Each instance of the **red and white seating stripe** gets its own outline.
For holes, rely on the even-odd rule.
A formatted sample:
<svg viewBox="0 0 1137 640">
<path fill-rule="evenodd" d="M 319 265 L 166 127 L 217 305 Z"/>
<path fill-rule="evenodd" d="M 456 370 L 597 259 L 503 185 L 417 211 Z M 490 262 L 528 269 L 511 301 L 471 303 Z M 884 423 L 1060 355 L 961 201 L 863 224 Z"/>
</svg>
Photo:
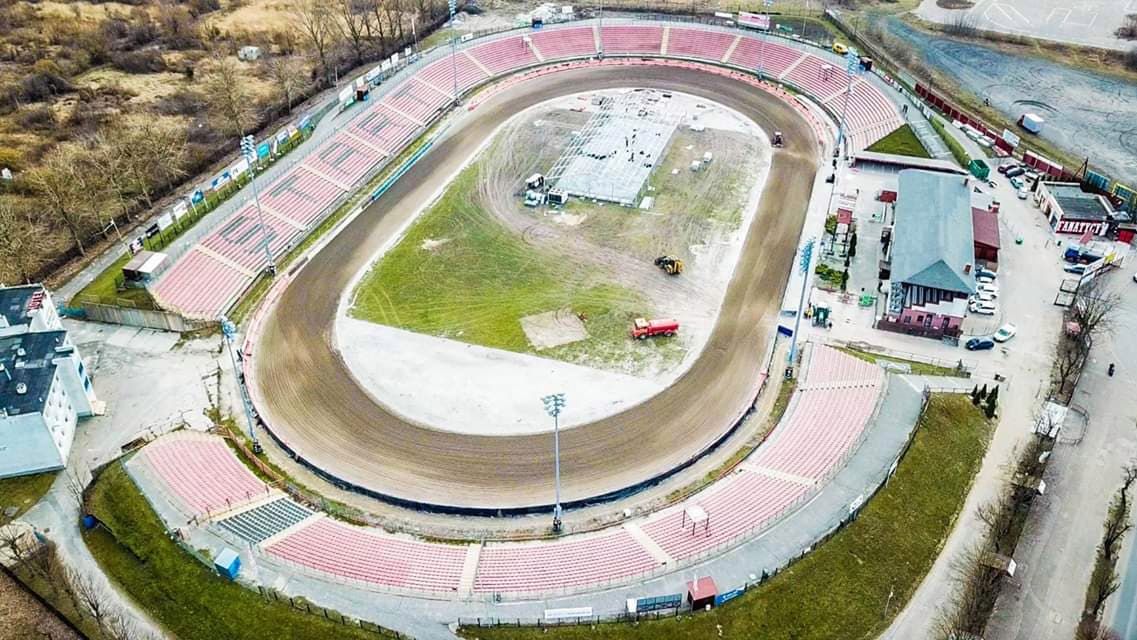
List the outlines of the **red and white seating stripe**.
<svg viewBox="0 0 1137 640">
<path fill-rule="evenodd" d="M 187 509 L 191 515 L 201 515 L 225 511 L 268 495 L 268 487 L 247 469 L 234 455 L 220 437 L 192 432 L 181 431 L 164 436 L 147 445 L 140 455 L 166 487 Z"/>
<path fill-rule="evenodd" d="M 295 244 L 299 235 L 337 199 L 345 186 L 353 189 L 376 163 L 398 154 L 422 127 L 449 104 L 455 64 L 460 91 L 490 78 L 484 68 L 500 75 L 536 63 L 538 59 L 519 34 L 481 42 L 460 52 L 456 57 L 446 56 L 430 63 L 377 102 L 365 104 L 364 112 L 304 161 L 314 172 L 297 165 L 270 187 L 264 204 L 286 220 L 265 215 L 274 252 Z M 202 258 L 197 251 L 189 251 L 161 277 L 153 291 L 163 305 L 191 317 L 216 318 L 245 290 L 251 279 L 238 269 L 257 271 L 265 264 L 259 238 L 250 233 L 246 206 L 200 243 L 240 267 L 236 270 L 224 262 Z M 845 81 L 844 69 L 835 64 L 832 79 L 823 80 L 820 71 L 825 62 L 820 56 L 778 43 L 776 38 L 759 39 L 758 35 L 701 29 L 693 26 L 670 26 L 668 36 L 668 54 L 719 63 L 727 51 L 732 51 L 727 63 L 755 72 L 760 61 L 767 76 L 779 76 L 810 92 L 836 110 Z M 855 83 L 850 99 L 847 130 L 854 150 L 862 149 L 903 124 L 897 109 L 874 84 L 863 80 Z M 571 26 L 534 31 L 528 36 L 546 62 L 596 54 L 595 29 L 591 26 Z M 607 55 L 661 54 L 664 26 L 619 24 L 603 27 L 604 50 Z"/>
<path fill-rule="evenodd" d="M 418 591 L 452 593 L 457 591 L 467 551 L 465 546 L 430 543 L 389 535 L 376 530 L 354 526 L 328 518 L 319 518 L 314 522 L 269 543 L 265 553 L 311 569 L 385 587 Z"/>
</svg>

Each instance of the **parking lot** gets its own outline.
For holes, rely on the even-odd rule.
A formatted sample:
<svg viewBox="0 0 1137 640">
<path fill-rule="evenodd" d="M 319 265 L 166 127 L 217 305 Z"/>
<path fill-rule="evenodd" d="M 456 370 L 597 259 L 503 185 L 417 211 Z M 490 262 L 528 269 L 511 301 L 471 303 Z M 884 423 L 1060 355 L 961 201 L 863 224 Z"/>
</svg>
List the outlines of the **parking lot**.
<svg viewBox="0 0 1137 640">
<path fill-rule="evenodd" d="M 1057 41 L 1105 48 L 1129 49 L 1134 43 L 1114 37 L 1114 32 L 1122 23 L 1126 14 L 1137 13 L 1137 0 L 1090 1 L 1060 0 L 977 0 L 972 8 L 967 10 L 953 10 L 940 8 L 934 0 L 924 0 L 916 11 L 921 18 L 943 24 L 955 24 L 964 19 L 978 29 L 1022 35 Z"/>
<path fill-rule="evenodd" d="M 957 348 L 930 339 L 911 337 L 873 329 L 874 319 L 881 311 L 884 300 L 878 289 L 877 269 L 881 256 L 881 230 L 894 222 L 890 208 L 875 199 L 880 189 L 896 189 L 897 171 L 883 169 L 845 168 L 837 193 L 859 193 L 855 215 L 858 239 L 856 254 L 850 265 L 846 296 L 836 292 L 815 291 L 812 297 L 813 304 L 831 307 L 832 329 L 827 332 L 834 338 L 867 342 L 946 359 L 964 359 L 977 361 L 983 370 L 1000 371 L 1010 351 L 1024 348 L 1044 359 L 1048 358 L 1061 315 L 1061 308 L 1053 304 L 1065 274 L 1059 243 L 1068 240 L 1054 236 L 1045 217 L 1034 207 L 1032 199 L 1022 200 L 1007 178 L 993 170 L 990 175 L 995 187 L 976 181 L 975 205 L 992 198 L 1000 203 L 999 221 L 1001 246 L 995 286 L 998 290 L 994 315 L 968 314 L 963 323 L 963 335 Z M 968 353 L 963 345 L 972 337 L 991 337 L 1006 323 L 1015 324 L 1017 332 L 1013 338 L 982 352 Z M 863 293 L 876 297 L 872 304 L 861 305 Z"/>
</svg>

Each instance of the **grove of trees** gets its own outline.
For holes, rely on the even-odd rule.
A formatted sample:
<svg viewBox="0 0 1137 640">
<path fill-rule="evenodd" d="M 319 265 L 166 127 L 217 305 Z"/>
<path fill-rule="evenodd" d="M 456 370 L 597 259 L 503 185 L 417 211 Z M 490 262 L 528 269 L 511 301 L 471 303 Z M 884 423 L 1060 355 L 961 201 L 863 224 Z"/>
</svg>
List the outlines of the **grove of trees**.
<svg viewBox="0 0 1137 640">
<path fill-rule="evenodd" d="M 14 180 L 0 180 L 0 284 L 43 280 L 102 243 L 117 240 L 118 231 L 149 217 L 163 198 L 237 151 L 237 138 L 290 115 L 297 104 L 328 87 L 360 65 L 369 65 L 410 44 L 413 21 L 420 38 L 447 19 L 446 0 L 288 0 L 284 6 L 252 0 L 232 3 L 222 10 L 218 0 L 124 0 L 129 9 L 80 1 L 50 9 L 25 0 L 0 0 L 0 167 L 12 170 Z M 278 19 L 264 25 L 224 20 L 230 12 L 244 9 L 276 13 Z M 238 48 L 256 44 L 264 54 L 255 63 L 237 60 Z"/>
</svg>

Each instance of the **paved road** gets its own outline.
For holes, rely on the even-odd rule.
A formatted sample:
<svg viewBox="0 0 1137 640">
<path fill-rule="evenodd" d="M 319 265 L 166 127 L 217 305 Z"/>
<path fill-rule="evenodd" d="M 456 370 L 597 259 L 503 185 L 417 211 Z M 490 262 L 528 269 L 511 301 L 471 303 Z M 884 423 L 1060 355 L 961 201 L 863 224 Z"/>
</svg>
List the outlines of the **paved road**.
<svg viewBox="0 0 1137 640">
<path fill-rule="evenodd" d="M 334 350 L 331 332 L 340 295 L 382 245 L 440 189 L 499 124 L 523 107 L 560 95 L 592 89 L 639 86 L 682 91 L 711 98 L 752 118 L 765 129 L 786 131 L 789 144 L 775 154 L 769 180 L 713 334 L 702 356 L 674 386 L 645 404 L 603 421 L 562 433 L 562 472 L 568 501 L 627 487 L 688 459 L 719 437 L 752 399 L 813 184 L 817 156 L 812 133 L 796 112 L 776 98 L 730 79 L 687 70 L 640 67 L 568 71 L 518 85 L 487 102 L 304 267 L 267 320 L 256 350 L 254 381 L 265 404 L 260 408 L 278 433 L 306 457 L 351 482 L 403 499 L 463 506 L 515 507 L 551 504 L 552 434 L 510 437 L 475 437 L 430 430 L 408 423 L 386 412 L 356 385 Z"/>
<path fill-rule="evenodd" d="M 1064 437 L 1056 448 L 1045 476 L 1048 492 L 1037 500 L 1015 555 L 1020 567 L 1015 579 L 1008 582 L 987 631 L 990 639 L 1063 640 L 1073 637 L 1110 500 L 1121 482 L 1121 468 L 1137 454 L 1137 403 L 1117 401 L 1131 394 L 1137 379 L 1137 336 L 1131 331 L 1137 324 L 1137 293 L 1128 273 L 1116 272 L 1107 277 L 1108 286 L 1119 287 L 1125 296 L 1115 336 L 1097 342 L 1073 403 L 1087 409 L 1089 420 L 1080 443 L 1072 444 Z M 1123 595 L 1116 601 L 1124 607 L 1124 616 L 1137 616 L 1137 602 Z M 1125 575 L 1127 587 L 1131 593 L 1137 581 L 1137 567 Z M 1110 361 L 1119 363 L 1119 370 L 1112 379 L 1105 374 Z M 1080 423 L 1068 425 L 1068 438 L 1079 432 Z M 1137 637 L 1137 627 L 1126 638 Z"/>
<path fill-rule="evenodd" d="M 987 379 L 996 372 L 1008 377 L 1000 392 L 1000 420 L 976 479 L 954 528 L 945 542 L 943 551 L 907 605 L 881 637 L 887 640 L 904 640 L 935 637 L 934 624 L 939 608 L 949 600 L 954 589 L 952 565 L 962 552 L 976 542 L 981 526 L 975 515 L 976 508 L 991 499 L 1004 485 L 1007 463 L 1028 434 L 1027 425 L 1042 400 L 1044 382 L 1048 377 L 1054 340 L 1060 325 L 1061 312 L 1052 303 L 1062 275 L 1059 256 L 1044 218 L 1037 210 L 1016 198 L 1006 181 L 999 176 L 995 195 L 1002 203 L 1000 218 L 1002 245 L 998 270 L 1001 290 L 1000 305 L 1006 320 L 1018 325 L 1018 335 L 1002 348 L 986 352 L 969 352 L 923 339 L 889 335 L 867 328 L 849 329 L 852 338 L 862 339 L 903 351 L 916 352 L 951 361 L 961 357 L 976 361 L 980 379 Z M 1012 239 L 1023 235 L 1023 244 L 1017 246 Z"/>
</svg>

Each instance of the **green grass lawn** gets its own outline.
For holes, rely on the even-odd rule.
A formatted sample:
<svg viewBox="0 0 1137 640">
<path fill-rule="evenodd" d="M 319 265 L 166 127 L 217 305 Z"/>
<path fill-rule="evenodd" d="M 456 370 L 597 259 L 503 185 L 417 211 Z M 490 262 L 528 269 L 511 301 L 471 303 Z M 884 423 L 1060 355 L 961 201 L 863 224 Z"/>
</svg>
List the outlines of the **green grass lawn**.
<svg viewBox="0 0 1137 640">
<path fill-rule="evenodd" d="M 936 118 L 929 119 L 929 121 L 948 147 L 951 152 L 954 159 L 961 167 L 967 168 L 971 160 L 970 156 L 966 151 L 961 143 L 956 140 L 954 136 L 946 130 L 946 125 L 941 122 Z"/>
<path fill-rule="evenodd" d="M 293 609 L 285 602 L 266 601 L 258 593 L 221 578 L 168 538 L 161 522 L 126 473 L 120 461 L 105 468 L 90 490 L 87 508 L 111 529 L 97 528 L 83 533 L 86 544 L 105 572 L 136 602 L 162 624 L 170 634 L 183 640 L 328 639 L 377 638 L 377 634 Z"/>
<path fill-rule="evenodd" d="M 157 309 L 156 304 L 145 288 L 125 288 L 119 292 L 116 282 L 117 278 L 121 275 L 123 267 L 132 257 L 124 253 L 120 258 L 103 271 L 90 283 L 76 294 L 69 303 L 70 306 L 80 306 L 85 301 L 104 304 L 144 309 Z"/>
<path fill-rule="evenodd" d="M 811 640 L 858 639 L 876 637 L 905 605 L 932 564 L 960 510 L 986 448 L 991 427 L 965 395 L 933 396 L 909 451 L 891 481 L 864 508 L 857 519 L 797 563 L 723 608 L 706 613 L 631 625 L 611 624 L 550 629 L 522 628 L 466 628 L 463 636 L 485 640 L 542 638 L 569 639 L 660 638 L 677 639 L 738 638 Z"/>
<path fill-rule="evenodd" d="M 58 472 L 48 472 L 39 474 L 15 477 L 0 480 L 0 525 L 3 525 L 20 516 L 41 499 L 44 494 L 48 491 L 56 478 Z M 9 517 L 4 515 L 4 510 L 10 507 L 16 507 L 16 515 Z"/>
<path fill-rule="evenodd" d="M 932 158 L 929 154 L 909 124 L 904 124 L 866 149 L 867 151 L 922 158 Z"/>
<path fill-rule="evenodd" d="M 837 347 L 841 351 L 865 361 L 873 363 L 886 362 L 908 365 L 912 374 L 934 376 L 965 377 L 955 368 L 942 366 L 867 352 L 847 347 Z"/>
<path fill-rule="evenodd" d="M 403 239 L 371 268 L 354 293 L 353 316 L 368 321 L 509 351 L 534 353 L 519 321 L 526 316 L 568 308 L 584 317 L 589 339 L 539 352 L 543 356 L 573 362 L 615 366 L 659 356 L 683 357 L 678 341 L 633 342 L 627 335 L 632 319 L 652 314 L 638 293 L 609 283 L 605 270 L 546 248 L 534 247 L 493 218 L 470 194 L 476 192 L 481 163 L 475 163 L 457 177 L 440 200 L 413 224 Z"/>
</svg>

